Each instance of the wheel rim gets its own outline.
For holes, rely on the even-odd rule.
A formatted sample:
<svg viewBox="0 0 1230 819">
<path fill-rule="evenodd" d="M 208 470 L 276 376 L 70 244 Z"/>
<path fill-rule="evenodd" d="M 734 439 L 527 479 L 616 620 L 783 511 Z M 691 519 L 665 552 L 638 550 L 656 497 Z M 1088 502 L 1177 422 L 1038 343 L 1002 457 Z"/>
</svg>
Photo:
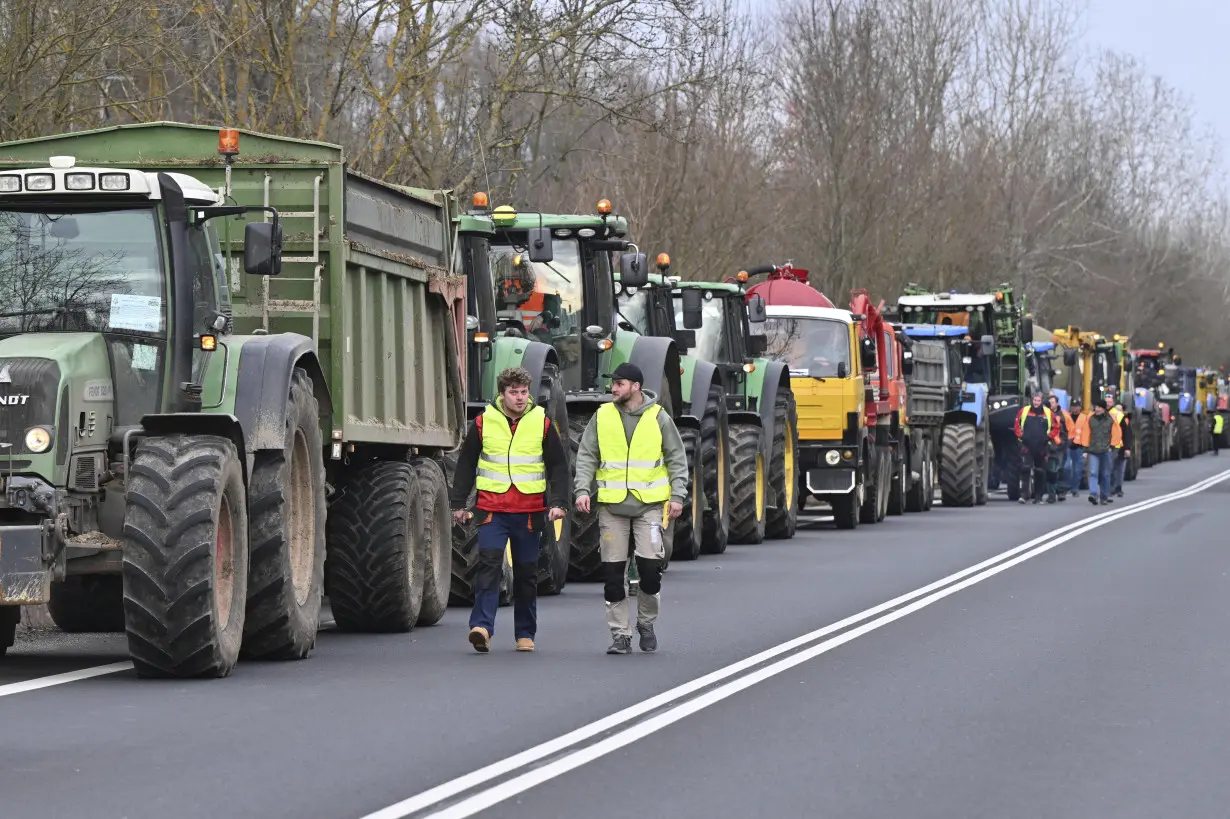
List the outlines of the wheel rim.
<svg viewBox="0 0 1230 819">
<path fill-rule="evenodd" d="M 561 519 L 553 521 L 553 529 L 556 542 L 562 541 L 563 535 L 563 520 Z"/>
<path fill-rule="evenodd" d="M 234 537 L 232 509 L 228 498 L 224 493 L 220 501 L 218 522 L 216 530 L 215 569 L 215 584 L 219 623 L 219 631 L 225 630 L 229 622 L 234 591 Z"/>
<path fill-rule="evenodd" d="M 758 452 L 756 460 L 756 473 L 755 482 L 756 504 L 756 517 L 757 521 L 762 520 L 764 516 L 765 502 L 764 466 L 763 455 Z"/>
<path fill-rule="evenodd" d="M 785 425 L 786 434 L 784 464 L 786 507 L 787 511 L 792 508 L 795 488 L 794 461 L 794 452 L 793 447 L 794 433 L 792 424 L 788 418 Z"/>
<path fill-rule="evenodd" d="M 310 456 L 305 436 L 297 428 L 294 439 L 290 472 L 289 535 L 289 554 L 292 580 L 296 601 L 300 606 L 307 601 L 311 588 L 316 529 L 313 505 L 313 492 L 309 462 Z"/>
</svg>

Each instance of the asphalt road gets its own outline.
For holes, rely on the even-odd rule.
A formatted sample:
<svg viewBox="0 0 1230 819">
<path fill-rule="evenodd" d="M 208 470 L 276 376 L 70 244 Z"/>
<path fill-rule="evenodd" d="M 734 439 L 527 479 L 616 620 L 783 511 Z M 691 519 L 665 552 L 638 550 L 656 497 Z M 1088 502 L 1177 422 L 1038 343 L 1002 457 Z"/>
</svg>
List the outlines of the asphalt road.
<svg viewBox="0 0 1230 819">
<path fill-rule="evenodd" d="M 845 533 L 809 519 L 793 541 L 772 541 L 672 566 L 665 578 L 659 652 L 609 658 L 599 584 L 570 584 L 562 596 L 540 601 L 539 651 L 529 656 L 512 651 L 511 609 L 501 609 L 492 654 L 476 655 L 465 641 L 467 611 L 452 608 L 439 625 L 392 637 L 321 632 L 313 657 L 298 663 L 240 663 L 231 678 L 208 681 L 140 681 L 127 669 L 30 690 L 52 676 L 126 661 L 123 635 L 37 635 L 21 641 L 0 663 L 0 715 L 6 734 L 0 776 L 4 817 L 389 819 L 402 816 L 720 816 L 1223 816 L 1230 797 L 1222 762 L 1230 756 L 1225 629 L 1230 616 L 1230 551 L 1225 549 L 1230 478 L 1184 494 L 1230 466 L 1224 458 L 1203 457 L 1146 470 L 1114 506 L 1093 508 L 1083 498 L 1052 506 L 1019 506 L 994 493 L 987 507 L 913 514 Z"/>
</svg>

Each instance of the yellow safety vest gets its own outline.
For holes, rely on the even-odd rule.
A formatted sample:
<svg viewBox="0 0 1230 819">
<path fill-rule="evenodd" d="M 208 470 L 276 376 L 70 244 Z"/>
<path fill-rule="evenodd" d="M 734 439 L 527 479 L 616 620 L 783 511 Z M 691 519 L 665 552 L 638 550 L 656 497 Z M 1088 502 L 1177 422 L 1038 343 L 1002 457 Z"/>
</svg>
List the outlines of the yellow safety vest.
<svg viewBox="0 0 1230 819">
<path fill-rule="evenodd" d="M 1224 416 L 1219 413 L 1214 415 L 1213 433 L 1216 435 L 1220 435 L 1223 430 L 1224 420 Z"/>
<path fill-rule="evenodd" d="M 534 406 L 522 415 L 514 434 L 504 412 L 489 404 L 482 415 L 482 448 L 476 474 L 476 486 L 478 490 L 495 493 L 506 493 L 513 484 L 524 494 L 543 494 L 547 487 L 543 446 L 543 432 L 545 425 L 545 412 L 540 406 Z"/>
<path fill-rule="evenodd" d="M 619 503 L 625 499 L 629 491 L 643 503 L 665 502 L 670 499 L 670 486 L 669 473 L 664 461 L 663 440 L 656 416 L 662 409 L 660 405 L 653 405 L 640 416 L 629 446 L 620 412 L 613 403 L 605 403 L 598 409 L 596 417 L 599 454 L 599 464 L 596 474 L 598 503 Z"/>
<path fill-rule="evenodd" d="M 1109 412 L 1116 423 L 1121 423 L 1124 416 L 1124 412 L 1116 408 L 1112 408 Z"/>
<path fill-rule="evenodd" d="M 1053 418 L 1051 410 L 1047 406 L 1043 405 L 1042 407 L 1047 426 L 1046 429 L 1048 437 L 1053 425 Z M 1024 408 L 1019 412 L 1017 420 L 1022 426 L 1026 417 L 1030 412 L 1032 405 Z"/>
</svg>

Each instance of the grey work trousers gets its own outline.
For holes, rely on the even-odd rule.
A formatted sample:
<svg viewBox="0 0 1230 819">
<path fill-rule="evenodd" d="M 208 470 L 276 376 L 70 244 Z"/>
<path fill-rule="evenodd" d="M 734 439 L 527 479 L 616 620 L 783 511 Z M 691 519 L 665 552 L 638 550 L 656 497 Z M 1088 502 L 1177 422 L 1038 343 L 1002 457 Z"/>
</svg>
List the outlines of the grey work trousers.
<svg viewBox="0 0 1230 819">
<path fill-rule="evenodd" d="M 603 563 L 626 562 L 629 557 L 629 534 L 634 538 L 634 554 L 642 559 L 665 560 L 664 532 L 662 527 L 663 507 L 654 505 L 635 518 L 615 515 L 599 504 L 598 515 L 601 535 L 600 546 L 600 558 Z M 613 636 L 632 636 L 631 601 L 628 595 L 627 579 L 625 574 L 623 598 L 616 602 L 605 601 L 608 625 Z M 655 623 L 660 610 L 660 591 L 650 594 L 642 586 L 637 593 L 637 623 L 643 625 Z"/>
</svg>

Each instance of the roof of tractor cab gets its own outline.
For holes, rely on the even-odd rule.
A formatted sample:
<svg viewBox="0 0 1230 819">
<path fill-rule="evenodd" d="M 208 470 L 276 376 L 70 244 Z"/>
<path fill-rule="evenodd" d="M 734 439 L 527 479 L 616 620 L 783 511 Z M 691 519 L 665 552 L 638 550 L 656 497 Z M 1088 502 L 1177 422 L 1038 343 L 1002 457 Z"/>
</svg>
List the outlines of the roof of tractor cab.
<svg viewBox="0 0 1230 819">
<path fill-rule="evenodd" d="M 909 306 L 930 306 L 969 305 L 980 306 L 993 303 L 995 299 L 994 294 L 988 293 L 973 294 L 949 292 L 914 295 L 902 295 L 898 300 L 898 305 Z"/>
<path fill-rule="evenodd" d="M 770 318 L 791 318 L 836 320 L 846 324 L 854 324 L 853 316 L 850 311 L 838 308 L 809 306 L 775 305 L 766 305 L 766 315 Z"/>
<path fill-rule="evenodd" d="M 902 326 L 906 335 L 916 338 L 943 338 L 960 337 L 968 334 L 968 327 L 960 325 L 922 324 L 913 324 L 907 323 Z"/>
<path fill-rule="evenodd" d="M 689 281 L 685 282 L 680 282 L 676 287 L 676 289 L 687 287 L 695 289 L 699 289 L 734 293 L 738 293 L 742 292 L 740 287 L 736 284 L 724 282 L 702 281 Z"/>
<path fill-rule="evenodd" d="M 626 236 L 628 230 L 628 223 L 625 217 L 614 215 L 604 218 L 598 214 L 564 214 L 529 212 L 516 212 L 515 218 L 509 222 L 496 220 L 497 215 L 494 209 L 491 214 L 497 229 L 515 230 L 519 231 L 542 227 L 553 228 L 598 228 L 606 225 L 613 229 L 611 235 L 618 237 Z"/>
</svg>

